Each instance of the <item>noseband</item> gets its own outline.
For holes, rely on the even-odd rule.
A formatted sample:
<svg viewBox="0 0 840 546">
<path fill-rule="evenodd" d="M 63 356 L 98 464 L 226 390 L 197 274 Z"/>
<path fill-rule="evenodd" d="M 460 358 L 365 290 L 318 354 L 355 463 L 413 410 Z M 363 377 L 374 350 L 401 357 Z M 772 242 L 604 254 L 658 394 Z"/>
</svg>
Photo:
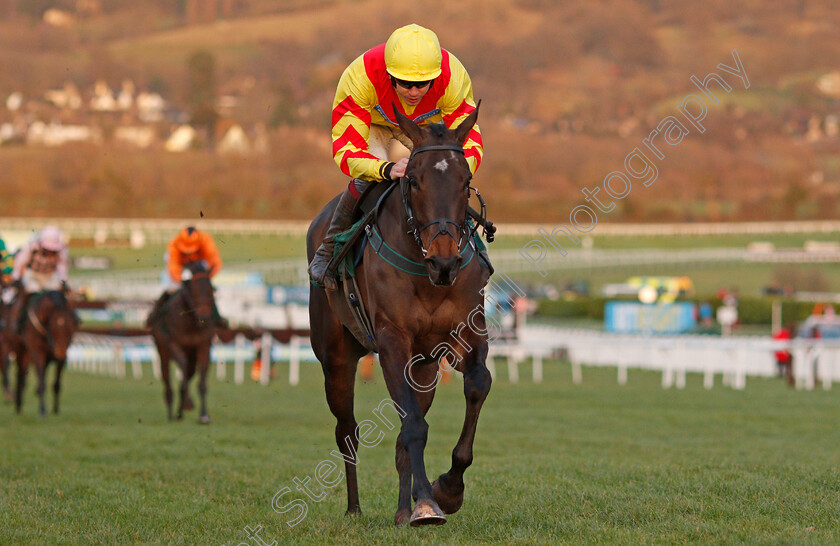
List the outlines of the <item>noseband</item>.
<svg viewBox="0 0 840 546">
<path fill-rule="evenodd" d="M 422 232 L 435 225 L 437 230 L 429 241 L 429 245 L 439 236 L 444 234 L 449 236 L 455 241 L 459 253 L 462 252 L 462 245 L 465 240 L 464 235 L 468 234 L 471 230 L 466 217 L 461 224 L 449 218 L 439 218 L 421 226 L 415 216 L 411 201 L 411 185 L 406 177 L 402 177 L 401 182 L 402 199 L 407 218 L 409 229 L 408 233 L 413 236 L 424 257 L 428 254 L 421 237 Z M 420 147 L 413 150 L 409 158 L 410 163 L 418 153 L 433 151 L 452 151 L 465 154 L 464 150 L 461 146 L 453 145 L 430 145 Z M 449 229 L 448 224 L 455 226 L 459 235 L 458 241 Z M 465 239 L 469 242 L 469 236 Z"/>
</svg>

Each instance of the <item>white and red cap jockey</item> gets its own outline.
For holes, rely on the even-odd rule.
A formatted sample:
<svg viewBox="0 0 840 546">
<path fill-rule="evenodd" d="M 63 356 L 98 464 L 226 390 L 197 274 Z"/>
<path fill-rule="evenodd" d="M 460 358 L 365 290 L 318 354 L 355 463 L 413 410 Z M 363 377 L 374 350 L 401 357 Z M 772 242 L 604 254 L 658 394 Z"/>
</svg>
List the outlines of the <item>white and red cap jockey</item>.
<svg viewBox="0 0 840 546">
<path fill-rule="evenodd" d="M 64 248 L 61 231 L 57 226 L 49 225 L 44 227 L 39 236 L 39 243 L 42 248 L 49 251 L 58 252 Z"/>
</svg>

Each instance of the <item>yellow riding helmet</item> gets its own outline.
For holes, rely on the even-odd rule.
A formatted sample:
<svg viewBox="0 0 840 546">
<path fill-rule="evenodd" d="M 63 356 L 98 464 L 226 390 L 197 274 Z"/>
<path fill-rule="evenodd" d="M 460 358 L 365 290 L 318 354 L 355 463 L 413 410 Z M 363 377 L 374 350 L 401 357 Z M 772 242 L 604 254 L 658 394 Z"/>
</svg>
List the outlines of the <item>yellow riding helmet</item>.
<svg viewBox="0 0 840 546">
<path fill-rule="evenodd" d="M 198 251 L 200 246 L 200 243 L 198 230 L 193 227 L 187 227 L 178 234 L 175 244 L 176 248 L 181 252 L 185 254 L 192 254 Z"/>
<path fill-rule="evenodd" d="M 415 24 L 411 24 L 400 28 L 394 31 L 386 42 L 384 56 L 387 72 L 396 79 L 408 81 L 425 81 L 434 79 L 441 74 L 442 53 L 438 38 L 434 32 L 430 30 Z"/>
</svg>

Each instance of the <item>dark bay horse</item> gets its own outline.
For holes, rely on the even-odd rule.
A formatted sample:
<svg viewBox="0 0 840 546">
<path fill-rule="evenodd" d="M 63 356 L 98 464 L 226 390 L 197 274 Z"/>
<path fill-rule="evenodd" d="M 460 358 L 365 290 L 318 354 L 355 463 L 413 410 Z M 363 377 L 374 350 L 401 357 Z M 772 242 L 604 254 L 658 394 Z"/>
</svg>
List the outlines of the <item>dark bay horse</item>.
<svg viewBox="0 0 840 546">
<path fill-rule="evenodd" d="M 2 385 L 4 400 L 9 403 L 15 399 L 10 389 L 9 380 L 9 369 L 10 355 L 13 351 L 13 347 L 15 337 L 7 327 L 8 322 L 11 320 L 11 306 L 0 299 L 0 379 L 2 379 Z M 5 290 L 5 287 L 0 287 L 0 290 Z"/>
<path fill-rule="evenodd" d="M 54 396 L 53 413 L 59 413 L 59 397 L 62 372 L 66 364 L 67 351 L 79 326 L 79 320 L 63 291 L 45 291 L 33 296 L 25 311 L 26 315 L 20 339 L 12 341 L 18 368 L 15 402 L 17 412 L 21 413 L 23 393 L 25 386 L 26 376 L 29 366 L 34 367 L 38 380 L 37 393 L 39 397 L 39 412 L 42 417 L 46 415 L 45 393 L 46 387 L 46 368 L 50 362 L 56 362 L 56 374 L 53 388 Z"/>
<path fill-rule="evenodd" d="M 455 130 L 438 123 L 422 128 L 397 111 L 398 124 L 414 145 L 405 179 L 401 180 L 403 199 L 397 191 L 391 193 L 380 209 L 376 228 L 391 249 L 419 265 L 421 273 L 411 274 L 397 268 L 377 256 L 373 243 L 366 246 L 363 263 L 356 269 L 360 295 L 370 315 L 383 373 L 391 399 L 403 410 L 395 460 L 399 479 L 399 492 L 395 523 L 417 525 L 446 523 L 446 513 L 455 513 L 462 505 L 464 490 L 463 473 L 473 460 L 472 448 L 480 410 L 491 386 L 491 377 L 485 365 L 488 348 L 483 291 L 490 274 L 474 256 L 468 261 L 462 257 L 470 241 L 467 217 L 471 175 L 462 147 L 479 114 L 477 107 Z M 354 412 L 354 383 L 358 359 L 369 352 L 344 326 L 354 320 L 342 294 L 312 286 L 310 302 L 311 342 L 324 371 L 327 402 L 337 421 L 334 437 L 346 461 L 353 461 L 360 439 Z M 463 373 L 466 411 L 461 435 L 452 453 L 451 468 L 431 484 L 427 478 L 424 457 L 428 428 L 425 416 L 433 401 L 438 362 L 446 359 Z M 327 229 L 337 198 L 314 219 L 307 236 L 307 251 L 310 262 Z M 355 464 L 345 463 L 349 514 L 361 513 Z M 412 511 L 412 497 L 417 501 Z"/>
<path fill-rule="evenodd" d="M 184 410 L 192 409 L 193 405 L 188 392 L 189 382 L 198 370 L 199 376 L 199 389 L 201 404 L 199 423 L 206 424 L 210 423 L 206 405 L 206 378 L 209 365 L 211 344 L 215 333 L 215 321 L 212 312 L 215 306 L 214 289 L 211 283 L 209 272 L 200 262 L 186 265 L 192 273 L 192 277 L 182 283 L 182 287 L 167 300 L 162 311 L 150 325 L 155 344 L 160 357 L 161 374 L 164 385 L 164 392 L 168 419 L 173 420 L 172 409 L 173 395 L 170 383 L 170 359 L 175 358 L 182 373 L 182 378 L 177 418 L 182 419 Z"/>
</svg>

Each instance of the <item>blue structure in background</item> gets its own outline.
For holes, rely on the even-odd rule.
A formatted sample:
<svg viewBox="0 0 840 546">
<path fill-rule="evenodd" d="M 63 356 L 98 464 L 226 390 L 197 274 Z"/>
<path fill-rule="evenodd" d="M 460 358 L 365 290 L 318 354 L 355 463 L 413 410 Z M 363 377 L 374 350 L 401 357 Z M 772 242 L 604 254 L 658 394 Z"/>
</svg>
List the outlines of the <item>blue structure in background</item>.
<svg viewBox="0 0 840 546">
<path fill-rule="evenodd" d="M 694 329 L 697 323 L 696 319 L 695 304 L 685 302 L 661 304 L 645 304 L 633 302 L 607 302 L 605 306 L 605 331 L 619 333 L 670 334 L 683 333 Z"/>
</svg>

